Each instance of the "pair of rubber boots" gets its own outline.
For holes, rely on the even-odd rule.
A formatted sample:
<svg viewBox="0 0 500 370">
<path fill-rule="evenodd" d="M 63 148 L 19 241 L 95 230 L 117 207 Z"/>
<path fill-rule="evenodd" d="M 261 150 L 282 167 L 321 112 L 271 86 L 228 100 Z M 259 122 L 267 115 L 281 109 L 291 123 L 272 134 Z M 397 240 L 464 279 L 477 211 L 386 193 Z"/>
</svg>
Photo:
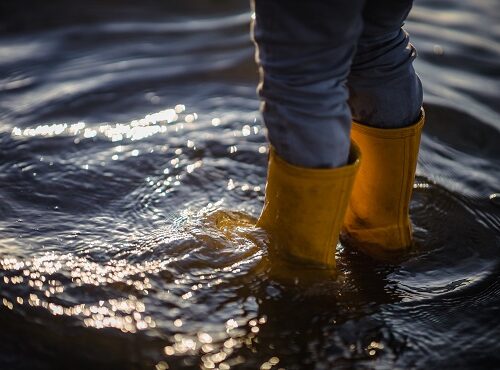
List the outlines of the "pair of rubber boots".
<svg viewBox="0 0 500 370">
<path fill-rule="evenodd" d="M 353 122 L 351 134 L 351 147 L 348 165 L 339 168 L 327 169 L 303 168 L 289 164 L 278 156 L 271 147 L 264 207 L 257 224 L 268 232 L 273 250 L 302 262 L 335 268 L 335 250 L 341 231 L 357 247 L 372 255 L 381 255 L 408 248 L 412 242 L 412 233 L 409 215 L 409 206 L 414 180 L 421 133 L 424 122 L 423 111 L 418 122 L 408 127 L 393 129 L 376 128 Z"/>
</svg>

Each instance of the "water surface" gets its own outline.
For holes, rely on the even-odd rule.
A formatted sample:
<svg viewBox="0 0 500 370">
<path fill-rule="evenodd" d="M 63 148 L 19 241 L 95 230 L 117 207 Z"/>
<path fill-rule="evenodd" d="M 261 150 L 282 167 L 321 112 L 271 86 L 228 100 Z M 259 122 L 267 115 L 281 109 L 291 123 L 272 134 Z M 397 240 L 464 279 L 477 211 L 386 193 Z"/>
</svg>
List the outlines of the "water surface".
<svg viewBox="0 0 500 370">
<path fill-rule="evenodd" d="M 339 276 L 335 279 L 323 272 L 296 267 L 290 280 L 280 276 L 280 267 L 270 263 L 265 232 L 252 226 L 264 199 L 267 147 L 255 92 L 257 76 L 249 34 L 250 13 L 246 2 L 200 1 L 162 3 L 101 1 L 4 4 L 0 45 L 0 369 L 108 368 L 133 369 L 259 369 L 429 368 L 494 369 L 500 360 L 500 207 L 490 196 L 500 189 L 499 27 L 499 5 L 492 0 L 458 2 L 421 0 L 415 6 L 406 25 L 420 54 L 416 65 L 424 84 L 427 116 L 411 210 L 417 247 L 398 261 L 377 262 L 341 244 L 338 249 Z"/>
</svg>

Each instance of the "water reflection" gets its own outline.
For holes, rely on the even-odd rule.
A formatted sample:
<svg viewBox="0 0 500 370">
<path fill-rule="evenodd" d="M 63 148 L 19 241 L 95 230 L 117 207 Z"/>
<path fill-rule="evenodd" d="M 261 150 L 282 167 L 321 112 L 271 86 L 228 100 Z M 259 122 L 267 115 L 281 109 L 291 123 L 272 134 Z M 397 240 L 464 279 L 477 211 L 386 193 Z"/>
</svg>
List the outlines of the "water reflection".
<svg viewBox="0 0 500 370">
<path fill-rule="evenodd" d="M 129 165 L 122 171 L 110 166 L 109 178 L 126 178 L 123 195 L 74 225 L 74 213 L 54 207 L 53 213 L 45 213 L 54 223 L 45 225 L 45 232 L 26 233 L 30 216 L 24 215 L 19 227 L 36 247 L 27 254 L 21 246 L 14 255 L 4 252 L 0 257 L 1 306 L 15 315 L 30 315 L 40 309 L 51 317 L 42 319 L 62 327 L 65 319 L 86 330 L 97 330 L 91 338 L 109 338 L 110 344 L 93 353 L 92 361 L 107 357 L 103 354 L 121 340 L 131 344 L 141 337 L 141 366 L 214 369 L 247 368 L 310 368 L 315 363 L 349 365 L 356 364 L 390 366 L 413 347 L 427 354 L 436 339 L 447 343 L 461 325 L 436 323 L 442 335 L 422 341 L 419 334 L 427 327 L 427 315 L 441 317 L 447 305 L 434 302 L 449 299 L 468 300 L 470 289 L 480 291 L 469 298 L 488 303 L 498 267 L 492 246 L 496 245 L 498 221 L 491 209 L 480 200 L 474 201 L 450 191 L 422 176 L 417 179 L 412 210 L 418 247 L 396 261 L 377 262 L 344 245 L 338 245 L 338 276 L 329 271 L 299 267 L 273 255 L 264 232 L 254 226 L 262 199 L 267 148 L 262 127 L 251 119 L 214 118 L 209 114 L 197 114 L 197 119 L 189 124 L 184 117 L 190 114 L 184 105 L 183 110 L 171 108 L 122 125 L 44 125 L 11 132 L 14 143 L 29 143 L 33 140 L 69 139 L 70 145 L 78 146 L 89 140 L 89 147 L 98 149 L 94 157 L 109 161 L 102 169 L 115 163 L 142 160 L 146 166 Z M 26 159 L 24 172 L 34 171 L 41 180 L 53 185 L 54 171 L 66 171 L 61 165 L 65 160 L 45 152 L 42 158 Z M 77 193 L 89 203 L 101 203 L 110 193 L 90 187 Z M 77 158 L 89 166 L 73 168 L 83 183 L 99 161 Z M 134 139 L 135 128 L 166 127 L 166 132 Z M 422 165 L 425 169 L 435 159 L 427 157 L 425 149 L 436 141 L 426 136 Z M 450 214 L 460 222 L 458 227 L 451 227 L 442 213 Z M 218 130 L 215 135 L 199 135 L 199 128 Z M 118 126 L 124 137 L 118 142 L 113 141 Z M 85 129 L 96 131 L 95 138 L 85 138 Z M 115 330 L 126 336 L 120 339 L 107 330 Z M 406 319 L 412 316 L 420 318 L 411 324 Z M 114 361 L 128 357 L 118 352 Z M 481 235 L 482 246 L 477 244 L 477 235 Z M 34 321 L 44 316 L 37 312 Z"/>
<path fill-rule="evenodd" d="M 485 4 L 467 2 L 442 10 L 425 1 L 417 5 L 407 25 L 420 52 L 417 68 L 425 83 L 428 116 L 411 210 L 417 247 L 396 261 L 375 261 L 344 245 L 338 245 L 338 273 L 293 265 L 273 254 L 265 234 L 253 226 L 263 201 L 267 151 L 265 131 L 259 119 L 252 45 L 248 37 L 248 3 L 231 14 L 187 21 L 168 12 L 168 18 L 153 22 L 151 12 L 144 18 L 119 22 L 105 18 L 92 24 L 75 23 L 57 14 L 58 29 L 2 37 L 0 68 L 6 77 L 1 83 L 0 182 L 0 363 L 8 368 L 43 368 L 204 369 L 421 368 L 448 367 L 491 368 L 498 345 L 498 329 L 493 323 L 498 315 L 499 275 L 498 251 L 500 226 L 497 200 L 499 167 L 497 94 L 490 76 L 498 59 L 494 39 L 475 26 L 492 16 Z M 221 9 L 224 5 L 212 3 L 206 7 Z"/>
<path fill-rule="evenodd" d="M 113 142 L 120 141 L 127 139 L 134 141 L 141 140 L 153 135 L 167 132 L 167 125 L 178 121 L 180 113 L 185 112 L 185 105 L 179 104 L 172 109 L 168 109 L 147 115 L 143 118 L 138 120 L 134 120 L 127 124 L 122 124 L 118 123 L 113 125 L 107 124 L 101 125 L 95 128 L 87 127 L 84 121 L 73 124 L 62 124 L 42 125 L 32 128 L 29 127 L 22 129 L 15 126 L 12 131 L 12 136 L 21 138 L 34 137 L 70 136 L 79 136 L 85 138 L 92 138 L 99 134 L 109 139 Z M 184 115 L 184 122 L 191 123 L 197 119 L 197 113 Z M 182 122 L 179 126 L 174 126 L 172 130 L 177 131 L 182 128 Z"/>
</svg>

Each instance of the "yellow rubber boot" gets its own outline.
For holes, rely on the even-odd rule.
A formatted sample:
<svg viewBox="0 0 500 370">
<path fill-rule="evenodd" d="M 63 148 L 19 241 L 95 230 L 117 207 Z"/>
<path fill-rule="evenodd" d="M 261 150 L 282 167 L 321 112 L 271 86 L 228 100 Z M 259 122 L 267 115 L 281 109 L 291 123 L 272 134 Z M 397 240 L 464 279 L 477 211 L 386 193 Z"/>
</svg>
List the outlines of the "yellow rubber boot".
<svg viewBox="0 0 500 370">
<path fill-rule="evenodd" d="M 409 215 L 409 206 L 414 180 L 421 134 L 424 123 L 424 115 L 422 110 L 421 117 L 417 123 L 408 127 L 393 129 L 375 128 L 353 122 L 351 137 L 357 144 L 362 152 L 363 158 L 350 200 L 344 223 L 344 230 L 350 242 L 369 253 L 375 255 L 383 255 L 389 252 L 404 249 L 410 246 L 412 242 L 412 233 Z"/>
<path fill-rule="evenodd" d="M 339 168 L 327 169 L 315 169 L 299 167 L 288 163 L 281 159 L 272 148 L 270 154 L 264 207 L 257 224 L 268 232 L 273 250 L 284 256 L 299 260 L 303 263 L 316 264 L 335 268 L 335 250 L 355 176 L 359 166 L 360 156 L 359 150 L 354 143 L 351 148 L 348 165 Z"/>
</svg>

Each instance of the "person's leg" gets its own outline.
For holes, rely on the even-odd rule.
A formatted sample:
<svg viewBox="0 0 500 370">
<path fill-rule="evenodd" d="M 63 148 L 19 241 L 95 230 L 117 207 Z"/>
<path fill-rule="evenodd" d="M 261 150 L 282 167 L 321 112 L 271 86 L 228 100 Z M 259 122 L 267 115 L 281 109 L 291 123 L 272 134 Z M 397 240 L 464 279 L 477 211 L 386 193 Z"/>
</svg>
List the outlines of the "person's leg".
<svg viewBox="0 0 500 370">
<path fill-rule="evenodd" d="M 351 116 L 347 101 L 348 93 L 345 85 L 357 41 L 362 29 L 362 0 L 307 0 L 254 0 L 255 20 L 253 27 L 254 38 L 257 48 L 257 60 L 261 73 L 261 82 L 259 86 L 259 94 L 262 100 L 262 114 L 268 130 L 268 137 L 270 142 L 281 157 L 292 164 L 305 167 L 320 168 L 336 167 L 346 164 L 349 150 L 349 134 L 351 122 Z"/>
<path fill-rule="evenodd" d="M 374 127 L 387 128 L 403 127 L 413 124 L 418 120 L 422 103 L 422 86 L 412 64 L 416 56 L 416 50 L 409 41 L 409 35 L 401 28 L 412 6 L 412 0 L 380 0 L 367 2 L 363 11 L 364 28 L 357 45 L 357 49 L 348 79 L 348 85 L 350 94 L 349 103 L 353 118 L 356 122 Z"/>
<path fill-rule="evenodd" d="M 411 245 L 411 225 L 409 217 L 409 204 L 413 185 L 421 132 L 424 120 L 421 112 L 422 98 L 422 87 L 412 65 L 416 52 L 401 27 L 411 7 L 412 0 L 382 0 L 367 3 L 363 13 L 365 27 L 361 36 L 348 80 L 350 95 L 349 103 L 352 111 L 353 119 L 351 138 L 359 145 L 363 158 L 350 200 L 344 223 L 344 229 L 354 244 L 372 254 L 376 254 L 405 248 Z"/>
<path fill-rule="evenodd" d="M 261 82 L 258 89 L 262 100 L 262 112 L 271 146 L 264 207 L 257 224 L 268 231 L 272 250 L 286 256 L 334 267 L 335 263 L 335 248 L 354 179 L 359 163 L 357 149 L 350 146 L 350 134 L 351 116 L 347 101 L 348 94 L 345 84 L 357 40 L 362 28 L 361 12 L 363 0 L 255 0 L 254 40 L 257 46 L 257 58 L 261 71 Z"/>
</svg>

